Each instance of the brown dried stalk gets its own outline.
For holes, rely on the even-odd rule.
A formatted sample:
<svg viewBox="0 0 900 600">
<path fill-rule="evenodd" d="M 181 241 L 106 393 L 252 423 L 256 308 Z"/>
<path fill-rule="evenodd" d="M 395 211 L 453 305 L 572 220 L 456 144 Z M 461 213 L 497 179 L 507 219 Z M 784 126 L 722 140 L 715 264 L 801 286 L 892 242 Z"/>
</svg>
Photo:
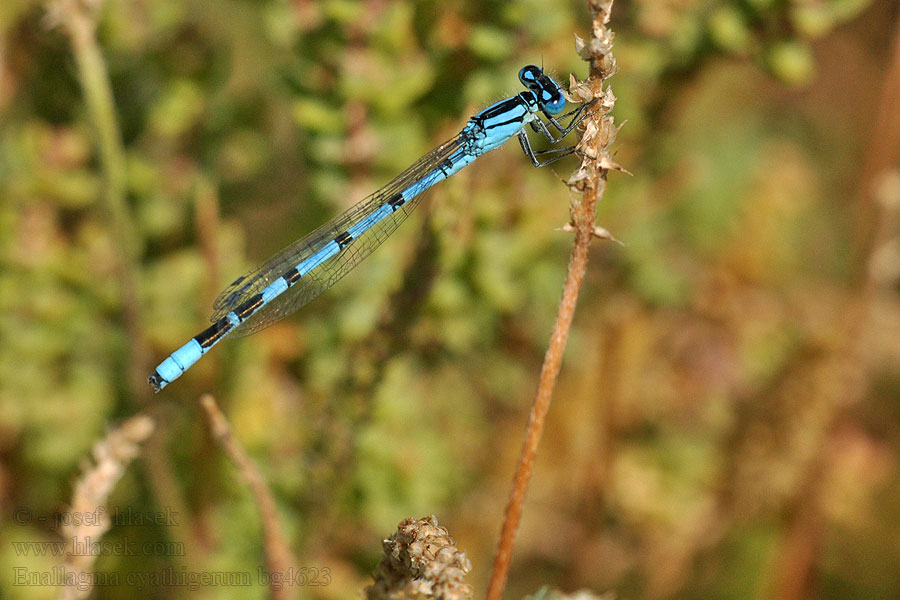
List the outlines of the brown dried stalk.
<svg viewBox="0 0 900 600">
<path fill-rule="evenodd" d="M 267 568 L 271 576 L 270 580 L 274 581 L 287 572 L 295 562 L 283 533 L 273 498 L 265 480 L 244 449 L 232 435 L 230 426 L 225 416 L 221 411 L 212 395 L 207 394 L 201 397 L 201 403 L 208 417 L 212 433 L 236 467 L 251 491 L 258 509 L 262 523 Z M 286 600 L 294 596 L 288 586 L 272 586 L 270 590 L 273 598 Z"/>
<path fill-rule="evenodd" d="M 824 390 L 815 397 L 829 401 L 831 413 L 821 426 L 821 434 L 824 440 L 817 455 L 811 462 L 791 506 L 787 531 L 779 549 L 770 597 L 780 600 L 793 600 L 813 597 L 819 582 L 818 568 L 824 543 L 821 489 L 828 477 L 835 444 L 841 437 L 841 424 L 848 411 L 864 397 L 867 385 L 865 353 L 866 329 L 872 327 L 879 289 L 894 278 L 896 260 L 890 236 L 895 235 L 900 196 L 897 163 L 900 158 L 900 20 L 895 25 L 890 63 L 881 89 L 875 121 L 866 154 L 858 188 L 854 242 L 856 246 L 854 261 L 856 288 L 843 312 L 843 339 L 807 370 L 820 375 L 817 380 Z M 878 256 L 883 249 L 891 252 L 886 265 L 879 265 Z"/>
<path fill-rule="evenodd" d="M 560 306 L 540 375 L 537 393 L 532 408 L 516 470 L 487 594 L 487 600 L 500 600 L 505 587 L 514 541 L 545 420 L 561 366 L 562 358 L 580 290 L 585 276 L 590 245 L 597 232 L 594 225 L 595 205 L 605 189 L 607 172 L 611 169 L 622 170 L 612 159 L 610 148 L 617 132 L 610 114 L 616 98 L 608 88 L 604 91 L 603 84 L 617 69 L 612 53 L 612 33 L 607 27 L 613 0 L 588 0 L 588 6 L 592 15 L 592 34 L 589 42 L 577 39 L 576 47 L 582 57 L 590 63 L 589 79 L 584 82 L 571 81 L 570 93 L 583 102 L 594 102 L 591 116 L 585 119 L 585 130 L 578 147 L 586 157 L 568 182 L 570 188 L 580 193 L 580 198 L 572 201 L 570 211 L 575 238 Z"/>
<path fill-rule="evenodd" d="M 83 93 L 89 122 L 92 127 L 104 182 L 103 209 L 119 253 L 116 268 L 117 283 L 122 297 L 123 318 L 129 341 L 128 380 L 132 397 L 143 403 L 149 400 L 149 389 L 145 382 L 151 352 L 144 332 L 139 287 L 139 240 L 131 213 L 126 200 L 126 161 L 112 89 L 105 61 L 96 37 L 97 17 L 103 2 L 99 0 L 53 0 L 47 4 L 47 23 L 51 26 L 59 25 L 69 35 Z"/>
<path fill-rule="evenodd" d="M 129 342 L 128 381 L 130 395 L 140 406 L 150 401 L 150 389 L 145 380 L 149 369 L 150 348 L 143 325 L 140 295 L 140 241 L 126 197 L 126 156 L 122 141 L 111 83 L 103 54 L 96 35 L 104 0 L 52 0 L 47 3 L 46 23 L 48 27 L 60 27 L 69 37 L 84 97 L 87 119 L 92 128 L 104 184 L 101 208 L 105 214 L 110 232 L 119 251 L 115 264 L 116 277 L 122 300 L 123 321 Z M 163 446 L 164 436 L 155 436 L 149 440 L 145 451 L 146 467 L 155 497 L 184 516 L 190 514 L 180 494 L 172 466 Z M 196 540 L 189 538 L 185 541 L 196 546 Z M 197 528 L 181 528 L 194 533 Z"/>
</svg>

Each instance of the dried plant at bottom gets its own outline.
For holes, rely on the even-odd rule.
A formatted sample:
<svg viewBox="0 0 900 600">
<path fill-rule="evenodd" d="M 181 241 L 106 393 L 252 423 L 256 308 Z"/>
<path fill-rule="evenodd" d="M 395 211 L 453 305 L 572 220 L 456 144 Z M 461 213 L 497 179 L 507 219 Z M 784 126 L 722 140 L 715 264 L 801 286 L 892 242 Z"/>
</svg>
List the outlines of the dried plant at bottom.
<svg viewBox="0 0 900 600">
<path fill-rule="evenodd" d="M 464 577 L 471 569 L 471 564 L 464 552 L 459 551 L 446 528 L 439 526 L 435 515 L 417 520 L 408 518 L 400 523 L 395 534 L 383 542 L 384 555 L 374 575 L 375 583 L 366 589 L 366 597 L 371 600 L 398 600 L 432 598 L 443 600 L 460 600 L 472 598 L 472 587 L 464 581 Z"/>
<path fill-rule="evenodd" d="M 92 570 L 96 555 L 92 552 L 77 552 L 78 547 L 91 547 L 99 543 L 100 538 L 110 529 L 109 513 L 98 509 L 106 506 L 110 495 L 131 461 L 140 454 L 140 445 L 151 435 L 155 428 L 154 420 L 144 414 L 133 417 L 111 432 L 94 446 L 93 453 L 95 464 L 86 466 L 82 475 L 75 483 L 70 514 L 102 514 L 99 520 L 63 526 L 63 533 L 69 544 L 66 561 L 67 581 L 68 585 L 62 589 L 61 599 L 85 598 L 90 594 L 91 587 L 84 585 L 85 579 L 82 575 Z"/>
</svg>

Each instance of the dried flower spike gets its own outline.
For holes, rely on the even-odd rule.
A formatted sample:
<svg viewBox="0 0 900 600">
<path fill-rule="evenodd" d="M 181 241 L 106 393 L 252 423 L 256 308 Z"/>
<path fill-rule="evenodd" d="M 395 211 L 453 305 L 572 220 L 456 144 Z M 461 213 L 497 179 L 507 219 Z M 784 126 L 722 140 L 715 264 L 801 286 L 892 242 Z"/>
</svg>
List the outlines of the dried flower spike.
<svg viewBox="0 0 900 600">
<path fill-rule="evenodd" d="M 471 569 L 471 564 L 464 552 L 459 551 L 446 528 L 440 526 L 434 515 L 417 521 L 409 517 L 398 525 L 397 533 L 383 541 L 384 555 L 374 575 L 375 583 L 366 589 L 366 597 L 371 600 L 406 600 L 432 598 L 443 600 L 466 600 L 472 598 L 472 587 L 464 581 L 464 577 Z"/>
</svg>

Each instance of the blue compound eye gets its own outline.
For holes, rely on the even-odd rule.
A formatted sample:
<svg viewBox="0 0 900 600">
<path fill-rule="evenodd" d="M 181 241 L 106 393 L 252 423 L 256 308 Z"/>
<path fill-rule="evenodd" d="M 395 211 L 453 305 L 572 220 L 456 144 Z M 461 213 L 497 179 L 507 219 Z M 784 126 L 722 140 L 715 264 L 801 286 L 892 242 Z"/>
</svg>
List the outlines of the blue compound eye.
<svg viewBox="0 0 900 600">
<path fill-rule="evenodd" d="M 530 89 L 535 85 L 539 78 L 543 76 L 542 70 L 538 67 L 534 65 L 527 65 L 520 70 L 519 74 L 519 78 L 522 84 Z"/>
<path fill-rule="evenodd" d="M 548 90 L 544 90 L 542 94 L 541 103 L 545 111 L 553 115 L 560 113 L 565 107 L 566 101 L 562 93 L 558 89 L 552 92 Z"/>
</svg>

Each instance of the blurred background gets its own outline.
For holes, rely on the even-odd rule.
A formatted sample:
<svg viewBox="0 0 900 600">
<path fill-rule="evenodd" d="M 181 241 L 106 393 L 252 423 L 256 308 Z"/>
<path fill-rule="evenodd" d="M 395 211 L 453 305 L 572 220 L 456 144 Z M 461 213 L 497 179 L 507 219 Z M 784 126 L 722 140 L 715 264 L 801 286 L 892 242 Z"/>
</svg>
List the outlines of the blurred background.
<svg viewBox="0 0 900 600">
<path fill-rule="evenodd" d="M 471 560 L 476 597 L 484 593 L 523 431 L 563 282 L 572 235 L 558 230 L 568 221 L 570 160 L 537 170 L 512 142 L 436 187 L 399 231 L 355 271 L 301 312 L 249 338 L 227 340 L 157 397 L 144 382 L 154 365 L 204 327 L 216 292 L 241 273 L 373 191 L 431 148 L 456 133 L 473 113 L 521 90 L 516 74 L 525 63 L 541 64 L 561 82 L 587 71 L 574 50 L 573 35 L 589 36 L 589 16 L 582 1 L 126 0 L 3 1 L 0 16 L 0 597 L 56 598 L 59 587 L 14 586 L 14 567 L 49 572 L 60 557 L 24 555 L 16 542 L 61 540 L 52 520 L 72 502 L 72 486 L 93 446 L 114 425 L 144 410 L 158 418 L 158 431 L 109 497 L 111 508 L 178 513 L 178 526 L 114 526 L 104 539 L 173 544 L 184 552 L 100 556 L 97 571 L 255 571 L 263 562 L 260 523 L 252 497 L 212 437 L 197 398 L 212 391 L 269 483 L 298 565 L 331 569 L 330 585 L 299 590 L 309 598 L 357 598 L 379 560 L 382 542 L 403 518 L 436 514 Z M 618 0 L 610 24 L 616 34 L 617 160 L 634 175 L 613 174 L 597 218 L 623 245 L 597 241 L 528 498 L 505 597 L 520 598 L 547 583 L 569 591 L 585 587 L 631 599 L 894 598 L 900 596 L 900 4 L 892 0 Z M 152 586 L 136 592 L 123 584 L 96 589 L 96 598 L 264 598 L 266 588 Z M 102 89 L 108 79 L 115 106 L 104 108 Z"/>
</svg>

